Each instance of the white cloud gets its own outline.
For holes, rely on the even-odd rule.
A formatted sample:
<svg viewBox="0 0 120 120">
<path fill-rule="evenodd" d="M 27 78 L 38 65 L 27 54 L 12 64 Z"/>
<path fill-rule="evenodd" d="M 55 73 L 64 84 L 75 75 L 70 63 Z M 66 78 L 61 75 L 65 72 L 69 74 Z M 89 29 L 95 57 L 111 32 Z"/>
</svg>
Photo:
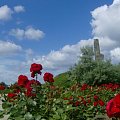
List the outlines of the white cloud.
<svg viewBox="0 0 120 120">
<path fill-rule="evenodd" d="M 32 59 L 33 60 L 28 59 L 25 63 L 24 61 L 24 65 L 26 65 L 30 66 L 30 64 L 35 62 L 37 63 L 41 63 L 43 65 L 44 71 L 48 71 L 51 72 L 56 75 L 56 74 L 67 70 L 77 62 L 80 55 L 80 48 L 87 45 L 92 45 L 93 41 L 94 40 L 90 39 L 88 40 L 82 40 L 76 44 L 72 45 L 66 45 L 61 49 L 57 51 L 51 51 L 49 54 L 41 56 L 37 56 Z"/>
<path fill-rule="evenodd" d="M 25 10 L 24 6 L 19 5 L 14 7 L 14 11 L 17 13 L 24 12 Z"/>
<path fill-rule="evenodd" d="M 26 53 L 28 56 L 33 55 L 33 53 L 34 53 L 32 49 L 28 49 L 27 48 Z"/>
<path fill-rule="evenodd" d="M 22 47 L 18 45 L 17 45 L 14 43 L 6 41 L 1 41 L 0 39 L 0 57 L 1 55 L 0 60 L 0 82 L 2 82 L 2 81 L 6 83 L 7 84 L 13 83 L 16 82 L 18 75 L 24 72 L 25 73 L 22 67 L 21 66 L 21 62 L 20 60 L 16 60 L 20 58 L 21 54 L 22 53 L 23 53 Z"/>
<path fill-rule="evenodd" d="M 15 37 L 19 39 L 23 39 L 24 37 L 24 30 L 18 28 L 16 29 L 11 29 L 11 31 L 9 33 L 10 35 Z"/>
<path fill-rule="evenodd" d="M 120 0 L 114 0 L 113 3 L 113 5 L 118 4 L 120 4 Z"/>
<path fill-rule="evenodd" d="M 120 62 L 120 47 L 118 47 L 110 51 L 110 54 L 112 58 L 113 60 L 114 58 L 115 62 Z"/>
<path fill-rule="evenodd" d="M 12 36 L 16 37 L 18 39 L 24 39 L 35 40 L 39 40 L 43 38 L 44 36 L 44 32 L 39 29 L 35 29 L 31 27 L 30 28 L 26 28 L 25 30 L 17 28 L 18 29 L 14 29 L 10 30 L 9 34 Z"/>
<path fill-rule="evenodd" d="M 27 61 L 28 59 L 31 60 L 32 59 L 34 54 L 33 50 L 29 48 L 29 50 L 28 48 L 25 52 Z"/>
<path fill-rule="evenodd" d="M 15 83 L 17 80 L 18 76 L 22 74 L 28 76 L 29 79 L 31 79 L 30 73 L 29 68 L 30 70 L 30 65 L 24 64 L 23 65 L 23 60 L 24 62 L 27 58 L 27 60 L 31 60 L 30 56 L 34 53 L 33 52 L 32 49 L 25 49 L 27 50 L 23 50 L 18 54 L 13 55 L 14 52 L 13 51 L 6 53 L 8 55 L 4 56 L 3 55 L 3 54 L 0 53 L 0 55 L 4 57 L 1 57 L 0 58 L 0 82 L 4 81 L 7 84 Z M 5 52 L 7 52 L 6 50 Z"/>
<path fill-rule="evenodd" d="M 25 33 L 25 37 L 28 39 L 38 40 L 42 38 L 43 38 L 44 34 L 43 31 L 39 30 L 40 29 L 35 29 L 31 27 L 31 28 L 26 29 Z"/>
<path fill-rule="evenodd" d="M 2 82 L 2 81 L 6 83 L 6 84 L 10 84 L 16 82 L 18 77 L 20 74 L 24 74 L 27 75 L 25 71 L 29 71 L 30 70 L 26 70 L 22 65 L 22 62 L 20 60 L 16 60 L 8 58 L 7 59 L 3 58 L 0 58 L 1 63 L 0 64 L 0 82 Z"/>
<path fill-rule="evenodd" d="M 21 51 L 22 50 L 21 46 L 15 44 L 10 42 L 0 41 L 0 55 L 5 55 L 14 54 Z"/>
<path fill-rule="evenodd" d="M 25 10 L 26 9 L 22 6 L 21 5 L 17 6 L 14 7 L 14 10 L 13 10 L 9 7 L 7 6 L 9 5 L 4 5 L 0 7 L 0 20 L 3 21 L 7 21 L 11 19 L 12 18 L 12 14 L 17 13 L 24 12 Z"/>
<path fill-rule="evenodd" d="M 115 57 L 119 56 L 120 58 L 120 48 L 116 48 L 110 51 L 111 55 L 111 56 Z"/>
<path fill-rule="evenodd" d="M 91 12 L 93 20 L 92 18 L 92 20 L 91 24 L 93 28 L 93 32 L 92 30 L 94 36 L 101 37 L 107 37 L 114 41 L 115 41 L 120 44 L 119 39 L 120 41 L 120 17 L 117 16 L 120 16 L 120 2 L 115 2 L 119 0 L 115 0 L 112 5 L 109 6 L 105 5 L 97 8 L 93 11 Z"/>
<path fill-rule="evenodd" d="M 115 53 L 114 49 L 115 51 L 119 46 L 120 48 L 120 17 L 117 16 L 120 16 L 120 0 L 114 0 L 112 4 L 108 6 L 109 5 L 104 5 L 95 9 L 95 10 L 91 12 L 92 16 L 92 22 L 91 20 L 92 29 L 93 27 L 92 33 L 94 36 L 95 39 L 96 37 L 100 40 L 100 44 L 102 49 L 105 53 L 106 57 L 108 54 L 111 55 L 111 52 L 109 51 L 114 51 Z M 112 61 L 114 62 L 115 61 L 114 57 L 112 57 Z M 119 56 L 118 57 L 119 59 Z"/>
<path fill-rule="evenodd" d="M 10 9 L 12 8 L 10 8 L 6 5 L 2 6 L 0 8 L 0 20 L 5 21 L 11 19 L 12 16 L 11 16 L 13 13 L 14 12 Z"/>
<path fill-rule="evenodd" d="M 95 37 L 92 39 L 97 39 L 95 38 L 99 39 L 99 43 L 102 50 L 108 50 L 109 52 L 109 50 L 114 48 L 119 44 L 115 43 L 117 42 L 111 39 L 106 36 L 107 37 Z"/>
</svg>

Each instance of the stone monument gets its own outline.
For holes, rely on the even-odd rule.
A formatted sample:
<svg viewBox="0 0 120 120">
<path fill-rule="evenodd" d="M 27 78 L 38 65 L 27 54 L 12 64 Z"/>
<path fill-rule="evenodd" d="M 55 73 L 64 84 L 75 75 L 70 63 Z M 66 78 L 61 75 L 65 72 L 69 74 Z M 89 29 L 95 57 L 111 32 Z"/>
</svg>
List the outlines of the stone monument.
<svg viewBox="0 0 120 120">
<path fill-rule="evenodd" d="M 104 55 L 100 53 L 100 51 L 99 40 L 98 39 L 94 39 L 94 48 L 95 60 L 104 60 Z"/>
</svg>

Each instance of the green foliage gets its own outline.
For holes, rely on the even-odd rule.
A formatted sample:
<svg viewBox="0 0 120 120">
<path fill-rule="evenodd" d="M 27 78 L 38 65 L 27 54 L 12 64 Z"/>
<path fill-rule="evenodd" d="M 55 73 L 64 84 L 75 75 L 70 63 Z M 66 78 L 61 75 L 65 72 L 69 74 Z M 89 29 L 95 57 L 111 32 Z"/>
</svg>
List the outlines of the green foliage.
<svg viewBox="0 0 120 120">
<path fill-rule="evenodd" d="M 32 86 L 27 87 L 28 84 L 24 86 L 22 86 L 18 84 L 14 84 L 0 90 L 1 97 L 0 99 L 2 102 L 2 109 L 0 112 L 0 118 L 2 118 L 6 115 L 8 115 L 8 120 L 93 120 L 96 115 L 102 115 L 106 114 L 106 104 L 110 99 L 114 97 L 114 95 L 120 93 L 120 84 L 106 84 L 99 86 L 92 86 L 85 84 L 81 85 L 82 84 L 73 84 L 71 87 L 71 83 L 75 83 L 69 81 L 69 84 L 66 84 L 62 81 L 67 78 L 68 73 L 66 73 L 58 76 L 58 78 L 56 77 L 59 81 L 57 84 L 60 85 L 64 83 L 65 87 L 55 86 L 56 83 L 51 82 L 47 82 L 46 81 L 44 85 L 38 84 L 36 84 L 37 80 L 37 78 L 35 84 L 30 85 Z M 75 79 L 76 81 L 76 78 L 78 83 L 80 79 L 77 75 L 82 72 L 87 71 L 82 75 L 81 73 L 82 78 L 81 79 L 86 77 L 87 78 L 82 80 L 86 83 L 87 83 L 86 79 L 92 75 L 93 80 L 95 75 L 100 75 L 95 80 L 98 80 L 97 83 L 101 81 L 102 84 L 105 79 L 109 79 L 105 77 L 109 74 L 113 77 L 113 75 L 116 79 L 116 83 L 117 82 L 120 74 L 118 73 L 117 73 L 120 69 L 118 65 L 113 65 L 108 61 L 104 62 L 104 61 L 95 62 L 89 53 L 90 57 L 85 55 L 81 64 L 81 62 L 74 67 L 73 71 L 76 75 Z M 92 74 L 87 74 L 91 71 L 94 70 L 94 74 Z M 93 84 L 93 81 L 89 81 L 90 79 L 88 79 L 88 82 L 89 83 Z M 102 78 L 102 73 L 106 75 L 106 76 Z M 115 71 L 116 72 L 110 72 L 112 71 L 114 67 Z M 100 73 L 100 69 L 105 69 L 103 70 Z M 27 92 L 31 92 L 30 96 Z M 99 97 L 95 98 L 96 94 Z M 89 71 L 85 69 L 86 68 L 90 69 L 89 70 Z M 78 68 L 78 71 L 76 71 L 76 68 Z M 84 71 L 81 71 L 81 67 L 82 69 Z M 97 105 L 94 104 L 97 102 Z M 78 72 L 77 74 L 75 73 Z"/>
<path fill-rule="evenodd" d="M 77 81 L 79 83 L 86 83 L 90 85 L 97 85 L 105 83 L 120 83 L 120 65 L 114 65 L 108 60 L 103 60 L 105 61 L 99 60 L 101 61 L 95 61 L 94 59 L 94 55 L 92 47 L 87 46 L 81 49 L 82 55 L 79 60 L 77 64 L 74 65 L 69 72 L 69 79 L 72 80 Z"/>
<path fill-rule="evenodd" d="M 43 120 L 41 119 L 48 120 L 48 119 L 55 120 L 66 120 L 67 118 L 66 114 L 64 113 L 63 113 L 66 106 L 67 105 L 64 105 L 63 101 L 62 97 L 63 98 L 61 93 L 62 89 L 51 85 L 46 83 L 42 86 L 35 86 L 34 89 L 36 92 L 36 97 L 29 97 L 25 96 L 24 91 L 25 93 L 24 89 L 21 89 L 21 91 L 18 95 L 16 99 L 9 99 L 7 96 L 8 93 L 12 91 L 10 90 L 14 90 L 12 87 L 8 88 L 5 89 L 1 94 L 3 103 L 2 104 L 3 111 L 0 111 L 0 117 L 2 117 L 7 114 L 9 115 L 8 119 L 11 120 L 15 119 L 16 120 Z"/>
<path fill-rule="evenodd" d="M 41 86 L 37 86 L 34 88 L 36 91 L 36 97 L 29 97 L 25 96 L 24 91 L 21 87 L 21 91 L 18 95 L 16 99 L 11 99 L 7 98 L 7 92 L 9 93 L 10 91 L 14 89 L 11 87 L 4 90 L 3 90 L 1 95 L 3 101 L 2 106 L 3 110 L 1 112 L 0 110 L 0 115 L 1 119 L 5 115 L 9 115 L 7 120 L 93 120 L 93 118 L 97 115 L 102 115 L 106 114 L 105 108 L 107 103 L 114 95 L 119 93 L 120 91 L 120 85 L 108 84 L 106 88 L 106 86 L 95 86 L 93 87 L 85 84 L 81 86 L 80 84 L 75 84 L 68 88 L 64 89 L 61 87 L 55 86 L 51 86 L 51 84 L 47 83 Z M 99 100 L 101 100 L 105 103 L 102 105 L 99 104 Z M 96 94 L 98 96 L 97 100 L 93 98 Z M 93 102 L 97 102 L 98 104 L 96 107 Z"/>
<path fill-rule="evenodd" d="M 73 83 L 73 81 L 70 81 L 68 78 L 68 72 L 64 72 L 66 73 L 62 73 L 58 75 L 55 77 L 54 76 L 55 83 L 54 81 L 54 85 L 65 88 L 70 87 Z"/>
</svg>

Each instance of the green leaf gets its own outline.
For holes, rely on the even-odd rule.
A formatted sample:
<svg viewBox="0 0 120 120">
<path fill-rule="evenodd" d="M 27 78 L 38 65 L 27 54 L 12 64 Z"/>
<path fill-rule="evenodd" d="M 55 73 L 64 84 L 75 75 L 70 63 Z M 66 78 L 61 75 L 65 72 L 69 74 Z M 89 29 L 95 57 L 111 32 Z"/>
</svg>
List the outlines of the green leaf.
<svg viewBox="0 0 120 120">
<path fill-rule="evenodd" d="M 9 102 L 6 102 L 2 103 L 2 108 L 5 109 L 10 107 L 11 105 L 11 103 Z"/>
<path fill-rule="evenodd" d="M 90 111 L 94 109 L 94 106 L 91 106 L 91 107 L 86 110 L 89 111 Z"/>
<path fill-rule="evenodd" d="M 35 115 L 35 120 L 41 120 L 41 115 L 37 115 L 36 117 Z"/>
<path fill-rule="evenodd" d="M 64 112 L 63 109 L 58 109 L 57 112 L 61 114 L 62 113 Z"/>
<path fill-rule="evenodd" d="M 4 112 L 2 111 L 0 111 L 0 118 L 3 118 L 4 116 Z"/>
<path fill-rule="evenodd" d="M 54 106 L 53 111 L 56 111 L 56 108 Z"/>
<path fill-rule="evenodd" d="M 21 108 L 22 107 L 26 105 L 26 102 L 24 101 L 20 101 L 18 106 Z"/>
<path fill-rule="evenodd" d="M 67 115 L 66 114 L 62 114 L 62 120 L 66 120 L 67 119 Z"/>
<path fill-rule="evenodd" d="M 36 101 L 35 101 L 30 98 L 30 99 L 27 100 L 28 104 L 35 106 L 36 106 L 37 102 L 36 104 Z"/>
<path fill-rule="evenodd" d="M 76 108 L 72 107 L 72 105 L 68 105 L 65 111 L 67 111 L 75 109 Z"/>
<path fill-rule="evenodd" d="M 56 120 L 60 120 L 60 115 L 56 114 L 52 116 L 54 117 L 53 118 Z"/>
<path fill-rule="evenodd" d="M 13 119 L 18 120 L 25 120 L 25 118 L 21 117 L 16 117 Z"/>
<path fill-rule="evenodd" d="M 29 111 L 28 114 L 27 112 L 24 116 L 26 120 L 33 120 L 33 118 L 32 113 L 31 115 Z"/>
<path fill-rule="evenodd" d="M 55 102 L 57 104 L 61 102 L 60 99 L 56 99 Z"/>
</svg>

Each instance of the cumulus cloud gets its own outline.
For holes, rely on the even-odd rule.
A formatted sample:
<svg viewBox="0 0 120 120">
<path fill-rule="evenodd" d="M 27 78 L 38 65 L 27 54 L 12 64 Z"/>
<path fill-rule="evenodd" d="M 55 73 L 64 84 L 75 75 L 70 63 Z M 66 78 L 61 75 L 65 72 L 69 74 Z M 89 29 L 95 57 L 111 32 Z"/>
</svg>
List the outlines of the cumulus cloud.
<svg viewBox="0 0 120 120">
<path fill-rule="evenodd" d="M 24 30 L 18 28 L 16 29 L 11 29 L 11 31 L 9 33 L 10 35 L 16 37 L 18 39 L 23 39 L 24 37 Z"/>
<path fill-rule="evenodd" d="M 44 32 L 39 29 L 35 29 L 31 27 L 30 28 L 26 28 L 25 30 L 17 28 L 18 29 L 14 29 L 10 30 L 9 34 L 12 36 L 16 37 L 18 39 L 24 39 L 35 40 L 39 40 L 43 38 L 44 36 Z"/>
<path fill-rule="evenodd" d="M 18 74 L 16 70 L 15 72 L 12 68 L 13 68 L 13 65 L 11 66 L 6 63 L 5 64 L 4 66 L 4 62 L 3 60 L 1 65 L 0 63 L 0 82 L 5 82 L 6 84 L 10 84 L 15 82 L 16 81 Z M 11 68 L 12 70 L 9 69 L 10 66 Z M 8 65 L 8 66 L 7 67 L 7 65 Z M 16 79 L 15 78 L 16 76 Z"/>
<path fill-rule="evenodd" d="M 25 10 L 24 6 L 18 5 L 20 6 L 15 6 L 14 9 L 13 9 L 9 7 L 7 6 L 9 5 L 4 5 L 0 7 L 0 20 L 3 21 L 7 21 L 11 19 L 12 18 L 12 14 L 17 13 L 24 12 Z"/>
<path fill-rule="evenodd" d="M 113 3 L 113 5 L 118 4 L 120 4 L 120 0 L 114 0 Z"/>
<path fill-rule="evenodd" d="M 91 12 L 92 16 L 92 22 L 91 20 L 92 29 L 93 27 L 92 33 L 95 39 L 96 36 L 100 41 L 100 44 L 102 49 L 105 53 L 107 56 L 107 54 L 111 55 L 111 51 L 110 53 L 111 49 L 113 52 L 112 53 L 115 52 L 114 50 L 120 46 L 120 18 L 117 16 L 120 16 L 120 0 L 114 0 L 112 4 L 110 5 L 104 5 L 100 7 L 97 8 Z M 112 56 L 112 61 L 115 61 L 113 57 Z"/>
<path fill-rule="evenodd" d="M 12 8 L 10 8 L 6 5 L 2 6 L 0 8 L 0 20 L 6 21 L 7 20 L 11 19 L 13 12 L 11 9 Z"/>
<path fill-rule="evenodd" d="M 0 82 L 2 82 L 2 81 L 6 83 L 7 84 L 13 83 L 15 82 L 17 78 L 20 73 L 18 72 L 21 72 L 22 74 L 23 69 L 21 67 L 21 61 L 14 58 L 16 55 L 19 59 L 20 55 L 20 53 L 23 52 L 22 47 L 11 42 L 5 41 L 0 40 L 0 57 L 1 55 L 0 60 Z"/>
<path fill-rule="evenodd" d="M 5 55 L 14 54 L 21 51 L 22 50 L 21 46 L 14 44 L 14 43 L 2 41 L 0 39 L 0 55 Z"/>
<path fill-rule="evenodd" d="M 93 31 L 92 32 L 94 36 L 101 37 L 107 37 L 114 41 L 115 41 L 120 44 L 119 40 L 120 38 L 120 18 L 117 16 L 120 16 L 120 2 L 117 1 L 119 0 L 114 0 L 113 4 L 108 6 L 106 5 L 96 8 L 95 10 L 91 12 L 92 16 L 92 20 L 91 24 L 93 28 Z"/>
<path fill-rule="evenodd" d="M 0 56 L 4 56 L 2 57 L 0 57 L 0 82 L 4 81 L 7 84 L 15 83 L 17 80 L 18 76 L 22 74 L 28 76 L 29 79 L 31 79 L 30 73 L 29 71 L 30 67 L 30 63 L 29 65 L 25 64 L 24 63 L 25 60 L 31 60 L 32 57 L 30 56 L 34 53 L 32 49 L 28 49 L 24 50 L 21 51 L 21 47 L 20 49 L 20 53 L 18 54 L 13 54 L 15 53 L 19 51 L 19 50 L 15 52 L 16 51 L 12 52 L 14 51 L 9 52 L 5 51 L 7 53 L 5 54 L 4 52 L 4 54 L 0 52 Z M 40 80 L 39 77 L 38 79 Z M 1 44 L 0 46 L 1 48 Z"/>
<path fill-rule="evenodd" d="M 14 11 L 17 13 L 24 12 L 25 10 L 24 6 L 19 5 L 14 7 Z"/>
<path fill-rule="evenodd" d="M 28 75 L 29 74 L 25 74 L 27 73 L 25 72 L 30 70 L 26 70 L 22 65 L 22 62 L 19 60 L 17 60 L 9 58 L 5 59 L 6 58 L 0 58 L 1 63 L 0 64 L 0 82 L 5 82 L 7 84 L 15 83 L 16 82 L 19 75 L 22 74 Z"/>
<path fill-rule="evenodd" d="M 80 57 L 81 51 L 80 53 L 80 48 L 87 45 L 92 45 L 93 41 L 94 40 L 90 39 L 88 40 L 82 40 L 77 43 L 78 44 L 70 45 L 65 45 L 64 47 L 57 51 L 54 51 L 54 50 L 49 53 L 49 54 L 41 56 L 37 56 L 32 59 L 33 60 L 28 59 L 25 63 L 24 61 L 24 65 L 26 65 L 30 66 L 30 64 L 35 62 L 36 63 L 41 63 L 43 65 L 44 69 L 44 71 L 49 71 L 56 75 L 56 74 L 67 70 L 77 62 L 79 57 Z"/>
<path fill-rule="evenodd" d="M 110 54 L 112 58 L 113 58 L 115 62 L 120 62 L 120 47 L 118 47 L 110 51 Z"/>
<path fill-rule="evenodd" d="M 27 28 L 29 29 L 26 29 L 25 33 L 25 37 L 28 39 L 38 40 L 42 38 L 43 38 L 44 34 L 42 30 L 41 32 L 41 30 L 32 28 Z"/>
<path fill-rule="evenodd" d="M 33 58 L 34 52 L 33 50 L 29 48 L 30 49 L 25 50 L 26 60 L 31 60 Z"/>
</svg>

